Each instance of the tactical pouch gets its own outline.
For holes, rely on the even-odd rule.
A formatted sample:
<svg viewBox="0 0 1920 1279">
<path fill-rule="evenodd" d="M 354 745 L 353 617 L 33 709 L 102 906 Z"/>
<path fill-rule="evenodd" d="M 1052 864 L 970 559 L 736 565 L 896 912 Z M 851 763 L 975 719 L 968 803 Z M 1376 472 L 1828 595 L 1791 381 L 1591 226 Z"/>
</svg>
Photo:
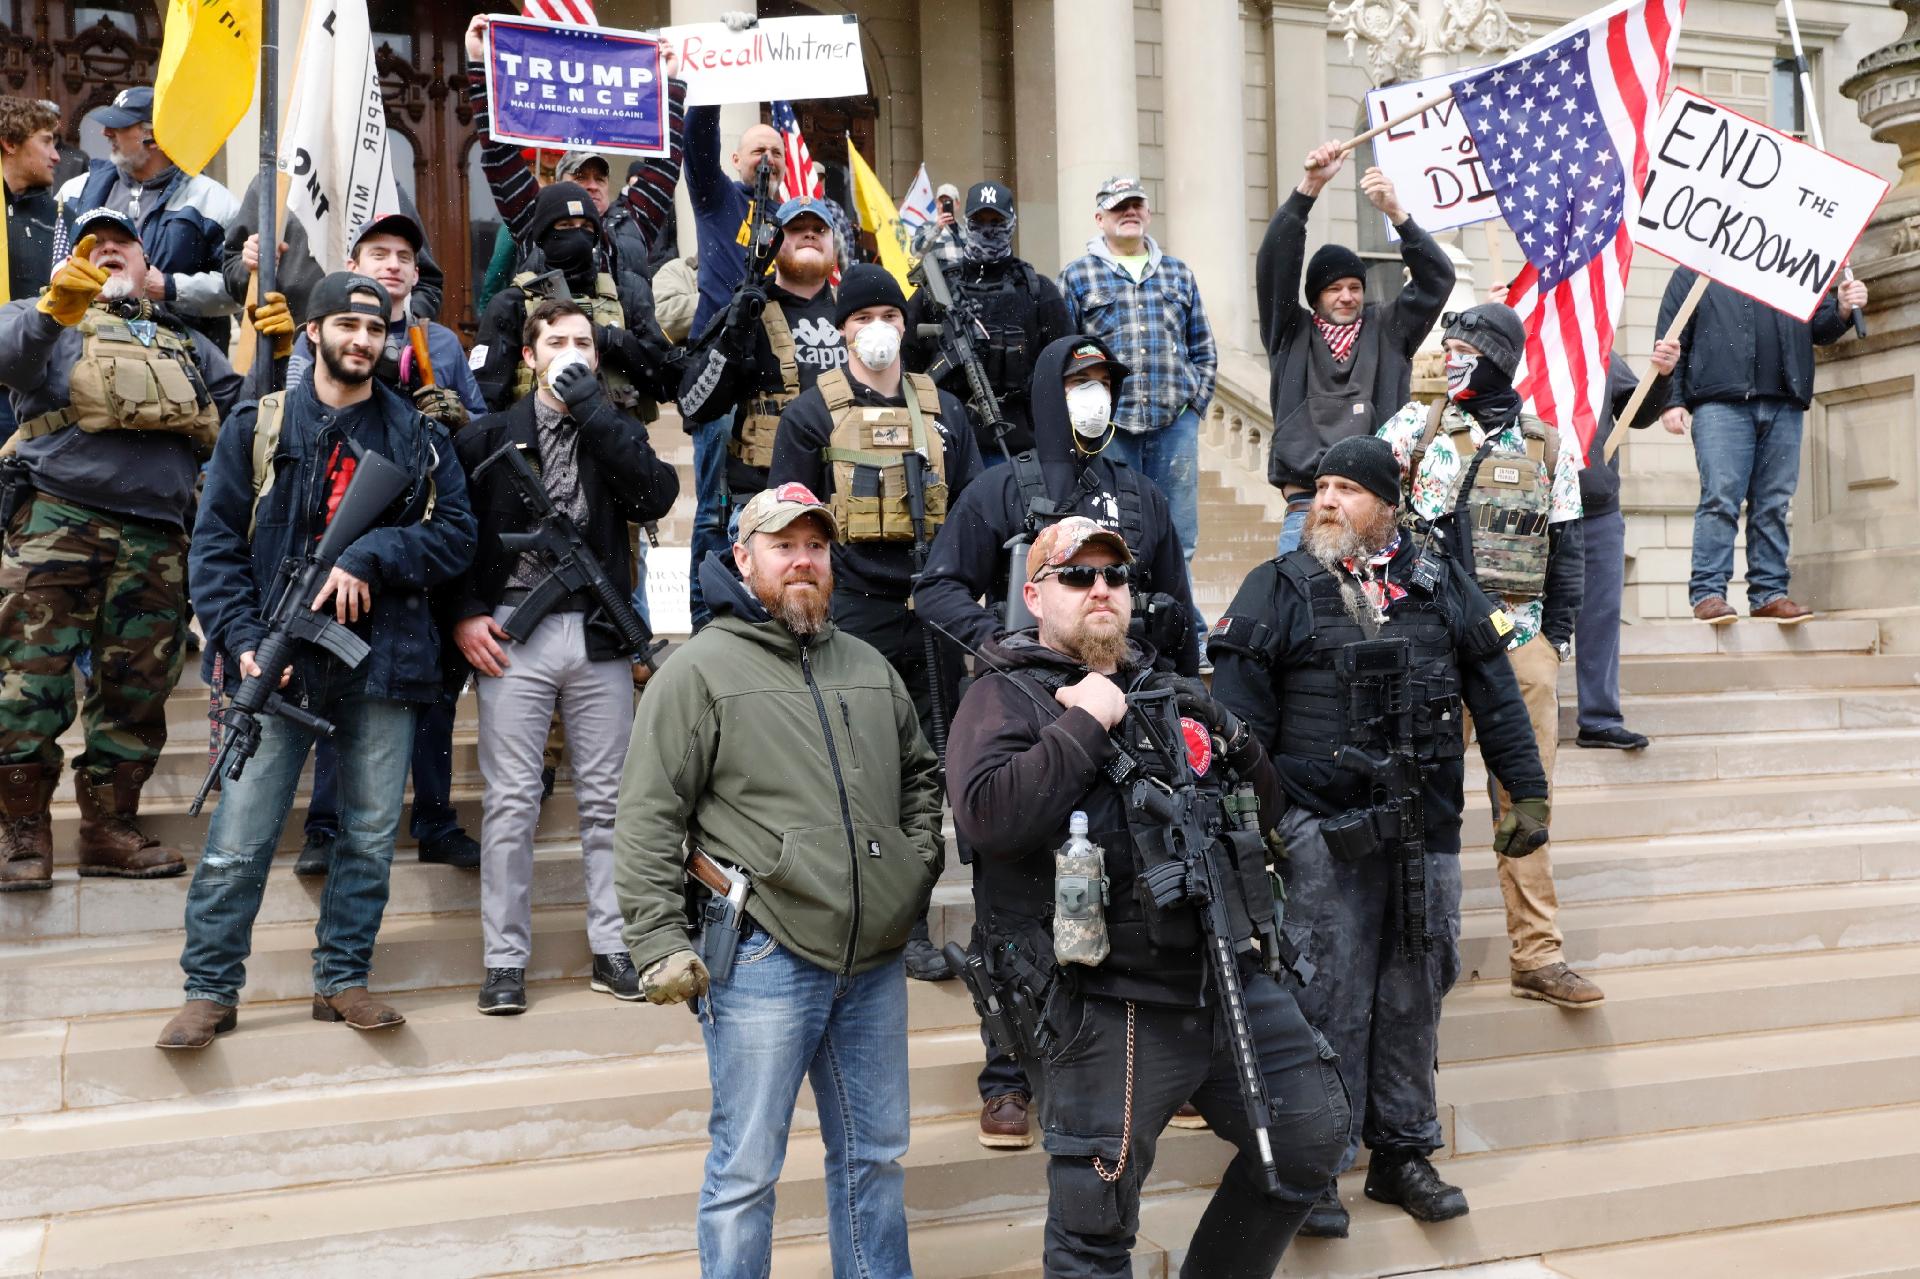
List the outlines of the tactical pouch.
<svg viewBox="0 0 1920 1279">
<path fill-rule="evenodd" d="M 1349 810 L 1321 821 L 1320 832 L 1331 856 L 1339 861 L 1358 862 L 1381 851 L 1385 842 L 1376 810 L 1371 808 Z"/>
<path fill-rule="evenodd" d="M 775 401 L 755 401 L 727 443 L 729 454 L 744 464 L 757 469 L 766 469 L 771 466 L 781 407 Z"/>
<path fill-rule="evenodd" d="M 1105 874 L 1103 857 L 1099 846 L 1080 840 L 1077 848 L 1072 840 L 1055 851 L 1053 954 L 1058 963 L 1096 966 L 1105 960 L 1111 950 L 1105 911 L 1109 900 L 1109 882 Z"/>
</svg>

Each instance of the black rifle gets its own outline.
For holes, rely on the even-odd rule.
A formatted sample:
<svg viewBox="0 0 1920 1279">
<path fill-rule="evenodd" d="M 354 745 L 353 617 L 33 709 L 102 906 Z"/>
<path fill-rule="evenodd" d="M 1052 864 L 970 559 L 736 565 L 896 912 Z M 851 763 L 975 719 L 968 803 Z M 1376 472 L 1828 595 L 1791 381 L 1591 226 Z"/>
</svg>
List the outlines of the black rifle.
<svg viewBox="0 0 1920 1279">
<path fill-rule="evenodd" d="M 1267 1189 L 1277 1195 L 1281 1190 L 1269 1130 L 1272 1114 L 1259 1055 L 1252 1036 L 1238 964 L 1230 884 L 1245 877 L 1220 864 L 1227 851 L 1227 814 L 1222 804 L 1201 792 L 1188 758 L 1175 689 L 1163 688 L 1128 693 L 1128 720 L 1140 724 L 1145 739 L 1162 758 L 1167 778 L 1139 777 L 1130 782 L 1129 805 L 1166 836 L 1161 846 L 1170 856 L 1146 868 L 1139 881 L 1155 907 L 1164 910 L 1186 901 L 1196 908 L 1205 944 L 1209 974 L 1224 1015 L 1247 1121 L 1255 1136 Z M 1262 962 L 1270 975 L 1278 972 L 1280 957 L 1272 938 L 1267 938 Z"/>
<path fill-rule="evenodd" d="M 303 560 L 289 560 L 283 568 L 267 614 L 268 631 L 253 654 L 260 673 L 245 677 L 224 708 L 213 716 L 221 732 L 220 748 L 188 811 L 197 816 L 211 788 L 222 778 L 237 781 L 261 742 L 260 715 L 272 713 L 317 736 L 330 739 L 335 730 L 329 721 L 278 696 L 281 677 L 295 661 L 297 645 L 304 640 L 322 647 L 349 669 L 359 666 L 369 651 L 367 643 L 328 613 L 312 607 L 340 554 L 378 521 L 382 513 L 413 481 L 409 474 L 377 452 L 360 452 L 351 480 L 317 547 Z"/>
<path fill-rule="evenodd" d="M 1063 513 L 1048 497 L 1037 455 L 1013 452 L 1008 442 L 1014 428 L 1003 412 L 974 344 L 974 334 L 985 331 L 968 297 L 952 289 L 936 253 L 928 252 L 914 268 L 938 318 L 937 323 L 919 325 L 918 337 L 939 342 L 946 363 L 963 371 L 969 391 L 968 406 L 1013 468 L 1018 488 L 1026 502 L 1022 527 L 1009 542 L 1008 592 L 1004 607 L 1003 624 L 1010 631 L 1033 625 L 1021 589 L 1026 579 L 1026 551 L 1041 522 Z"/>
<path fill-rule="evenodd" d="M 919 451 L 910 449 L 902 457 L 909 503 L 909 513 L 913 531 L 912 557 L 914 581 L 916 585 L 925 570 L 929 552 L 930 539 L 927 530 L 926 473 L 928 461 Z M 940 766 L 944 769 L 947 740 L 946 710 L 942 699 L 938 643 L 932 629 L 922 624 L 921 630 L 929 700 L 929 725 L 933 748 Z M 930 447 L 938 447 L 938 442 L 929 440 Z M 916 394 L 909 386 L 905 393 Z"/>
<path fill-rule="evenodd" d="M 531 554 L 540 560 L 549 572 L 526 596 L 502 626 L 507 637 L 517 643 L 524 643 L 547 615 L 570 595 L 583 594 L 595 603 L 619 636 L 621 654 L 652 669 L 665 641 L 657 640 L 631 604 L 630 593 L 619 589 L 606 574 L 571 517 L 555 507 L 539 476 L 533 471 L 519 445 L 509 442 L 490 455 L 472 473 L 475 482 L 497 464 L 505 466 L 507 478 L 534 519 L 533 528 L 523 533 L 500 533 L 501 546 L 510 555 Z"/>
<path fill-rule="evenodd" d="M 1347 840 L 1355 853 L 1370 844 L 1374 850 L 1385 849 L 1394 857 L 1398 889 L 1393 902 L 1394 927 L 1403 953 L 1412 956 L 1429 952 L 1434 942 L 1427 928 L 1426 846 L 1421 762 L 1415 748 L 1409 643 L 1404 637 L 1351 642 L 1336 652 L 1335 671 L 1346 692 L 1346 722 L 1385 748 L 1374 752 L 1346 744 L 1336 752 L 1337 765 L 1369 779 L 1370 808 L 1340 814 L 1321 825 L 1331 851 L 1340 856 L 1339 846 Z"/>
</svg>

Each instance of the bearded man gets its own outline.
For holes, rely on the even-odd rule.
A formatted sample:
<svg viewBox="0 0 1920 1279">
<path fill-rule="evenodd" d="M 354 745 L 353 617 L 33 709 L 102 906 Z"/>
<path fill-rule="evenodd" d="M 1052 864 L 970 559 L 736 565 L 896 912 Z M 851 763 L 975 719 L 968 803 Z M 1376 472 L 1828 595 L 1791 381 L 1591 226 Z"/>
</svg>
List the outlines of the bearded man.
<svg viewBox="0 0 1920 1279">
<path fill-rule="evenodd" d="M 848 357 L 828 278 L 835 264 L 831 211 L 824 199 L 799 197 L 786 201 L 774 214 L 781 238 L 772 281 L 747 281 L 705 328 L 695 322 L 695 353 L 685 373 L 678 401 L 683 419 L 696 434 L 696 484 L 699 500 L 692 541 L 692 560 L 697 566 L 725 546 L 731 514 L 767 486 L 781 414 L 824 373 L 840 368 Z M 711 614 L 697 572 L 690 593 L 694 626 L 703 626 Z M 731 419 L 723 450 L 705 424 Z"/>
<path fill-rule="evenodd" d="M 1399 522 L 1400 473 L 1391 446 L 1378 437 L 1356 436 L 1333 443 L 1317 467 L 1314 504 L 1299 548 L 1253 570 L 1209 639 L 1216 697 L 1250 725 L 1276 763 L 1290 804 L 1277 829 L 1288 850 L 1283 866 L 1288 937 L 1307 937 L 1295 974 L 1301 1010 L 1332 1041 L 1356 1120 L 1337 1172 L 1352 1166 L 1361 1140 L 1373 1151 L 1364 1194 L 1428 1223 L 1465 1214 L 1465 1193 L 1442 1181 L 1427 1158 L 1443 1144 L 1435 1097 L 1436 1041 L 1441 999 L 1459 975 L 1460 822 L 1463 802 L 1462 704 L 1473 716 L 1488 769 L 1516 797 L 1493 840 L 1500 854 L 1521 858 L 1546 842 L 1546 784 L 1524 701 L 1504 650 L 1509 618 L 1432 539 Z M 1345 1237 L 1349 1216 L 1330 1180 L 1300 1230 L 1303 1235 Z"/>
<path fill-rule="evenodd" d="M 834 1272 L 898 1279 L 910 1275 L 902 1166 L 909 1133 L 906 984 L 900 953 L 944 863 L 937 763 L 920 732 L 914 704 L 899 674 L 875 648 L 836 627 L 830 616 L 837 523 L 831 509 L 801 483 L 757 493 L 741 513 L 733 555 L 738 580 L 715 553 L 699 566 L 715 619 L 662 666 L 642 700 L 622 781 L 615 827 L 615 885 L 625 922 L 624 938 L 648 1000 L 661 1004 L 690 1001 L 705 1040 L 713 1100 L 696 1233 L 704 1276 L 764 1276 L 771 1264 L 775 1193 L 800 1082 L 811 1078 L 826 1151 L 828 1225 Z M 689 873 L 703 886 L 742 876 L 743 898 L 692 896 L 702 926 L 696 938 L 688 917 Z"/>
</svg>

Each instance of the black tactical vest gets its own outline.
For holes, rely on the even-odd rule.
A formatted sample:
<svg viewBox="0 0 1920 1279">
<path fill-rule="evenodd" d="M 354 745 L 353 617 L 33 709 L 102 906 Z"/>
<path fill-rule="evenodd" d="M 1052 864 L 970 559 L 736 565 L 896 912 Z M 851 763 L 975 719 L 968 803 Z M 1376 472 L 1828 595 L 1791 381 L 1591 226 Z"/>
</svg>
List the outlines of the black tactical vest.
<svg viewBox="0 0 1920 1279">
<path fill-rule="evenodd" d="M 1010 260 L 990 278 L 963 271 L 959 286 L 971 301 L 977 318 L 989 335 L 978 350 L 987 376 L 998 397 L 1024 402 L 1029 395 L 1038 331 L 1038 284 L 1032 267 L 1023 261 Z"/>
</svg>

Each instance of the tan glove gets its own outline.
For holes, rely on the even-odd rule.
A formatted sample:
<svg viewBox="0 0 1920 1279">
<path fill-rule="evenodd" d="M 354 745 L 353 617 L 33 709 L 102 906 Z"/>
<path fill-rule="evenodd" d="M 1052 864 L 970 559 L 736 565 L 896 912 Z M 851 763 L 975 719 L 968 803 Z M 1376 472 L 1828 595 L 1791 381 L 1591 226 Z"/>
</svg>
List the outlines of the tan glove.
<svg viewBox="0 0 1920 1279">
<path fill-rule="evenodd" d="M 96 241 L 96 236 L 88 235 L 75 245 L 69 257 L 55 267 L 46 290 L 37 302 L 37 309 L 53 318 L 63 326 L 71 327 L 79 323 L 109 278 L 110 272 L 91 263 L 89 259 Z"/>
<path fill-rule="evenodd" d="M 1550 800 L 1543 798 L 1513 799 L 1506 815 L 1496 829 L 1493 842 L 1496 851 L 1505 856 L 1516 857 L 1528 855 L 1549 841 Z"/>
<path fill-rule="evenodd" d="M 268 292 L 262 302 L 247 307 L 247 315 L 256 333 L 272 337 L 275 359 L 288 357 L 295 343 L 295 327 L 285 294 L 278 292 Z"/>
<path fill-rule="evenodd" d="M 656 1005 L 675 1004 L 706 994 L 709 987 L 709 973 L 699 958 L 691 949 L 678 951 L 649 965 L 640 975 L 642 989 L 648 1001 Z"/>
<path fill-rule="evenodd" d="M 437 384 L 418 388 L 411 394 L 416 407 L 423 415 L 440 423 L 451 432 L 468 423 L 469 412 L 454 391 L 449 387 Z"/>
</svg>

